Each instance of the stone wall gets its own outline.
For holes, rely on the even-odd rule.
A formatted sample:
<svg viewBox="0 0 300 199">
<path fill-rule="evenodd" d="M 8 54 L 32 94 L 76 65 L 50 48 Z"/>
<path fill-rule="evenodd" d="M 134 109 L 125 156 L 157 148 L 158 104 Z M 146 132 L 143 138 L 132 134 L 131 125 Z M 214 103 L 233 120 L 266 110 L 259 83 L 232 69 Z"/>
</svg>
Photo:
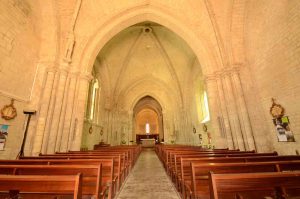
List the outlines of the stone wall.
<svg viewBox="0 0 300 199">
<path fill-rule="evenodd" d="M 21 146 L 24 131 L 25 119 L 26 119 L 22 111 L 27 108 L 28 103 L 31 99 L 32 95 L 32 89 L 34 84 L 37 68 L 37 62 L 39 58 L 40 39 L 39 30 L 39 5 L 36 1 L 24 0 L 4 0 L 0 2 L 0 75 L 0 109 L 5 105 L 10 104 L 11 99 L 15 99 L 14 105 L 17 110 L 17 116 L 15 119 L 7 121 L 1 118 L 0 123 L 9 125 L 9 133 L 4 151 L 0 151 L 0 158 L 9 158 L 14 159 L 19 151 Z"/>
<path fill-rule="evenodd" d="M 256 104 L 259 108 L 258 112 L 264 112 L 255 120 L 261 120 L 254 127 L 258 128 L 262 127 L 265 131 L 263 133 L 274 146 L 273 150 L 275 150 L 282 154 L 295 154 L 295 150 L 299 150 L 300 128 L 300 108 L 299 104 L 300 98 L 300 85 L 299 81 L 300 73 L 300 50 L 299 46 L 300 40 L 300 2 L 296 0 L 287 0 L 275 1 L 271 3 L 268 1 L 265 0 L 261 1 L 249 1 L 248 5 L 247 20 L 245 27 L 246 50 L 248 65 L 255 85 L 253 99 L 257 97 Z M 269 112 L 272 103 L 270 98 L 275 98 L 277 103 L 281 104 L 285 108 L 287 117 L 289 116 L 291 129 L 295 135 L 296 142 L 277 142 L 276 131 L 272 122 L 272 117 Z M 255 112 L 252 116 L 255 117 Z"/>
<path fill-rule="evenodd" d="M 19 117 L 6 123 L 11 124 L 6 151 L 0 152 L 2 157 L 15 156 L 20 143 L 25 119 L 22 110 L 29 107 L 38 111 L 31 124 L 28 141 L 26 145 L 26 154 L 51 153 L 56 151 L 79 150 L 81 145 L 90 147 L 101 138 L 98 134 L 87 134 L 90 125 L 85 119 L 85 112 L 87 101 L 88 85 L 91 80 L 94 66 L 102 68 L 93 74 L 99 81 L 102 87 L 98 102 L 96 119 L 92 122 L 96 133 L 103 125 L 105 141 L 114 144 L 119 144 L 123 132 L 128 141 L 132 139 L 132 109 L 137 101 L 146 95 L 150 95 L 158 100 L 163 107 L 164 131 L 167 135 L 165 139 L 170 141 L 176 137 L 177 143 L 197 145 L 202 126 L 198 119 L 196 95 L 199 95 L 199 83 L 207 90 L 211 114 L 211 120 L 208 126 L 212 134 L 213 144 L 219 148 L 223 147 L 253 149 L 260 151 L 270 151 L 275 150 L 283 154 L 294 154 L 298 147 L 300 124 L 299 44 L 300 37 L 299 16 L 300 4 L 298 0 L 225 0 L 221 2 L 215 0 L 193 1 L 149 0 L 120 1 L 76 0 L 61 1 L 49 0 L 2 0 L 0 6 L 0 106 L 7 104 L 14 98 Z M 135 45 L 124 45 L 120 52 L 132 49 L 129 53 L 119 54 L 117 59 L 99 59 L 98 55 L 108 42 L 124 29 L 145 21 L 162 25 L 162 36 L 158 39 L 151 35 Z M 296 139 L 296 143 L 278 143 L 269 109 L 271 105 L 271 98 L 275 98 L 286 110 Z M 156 68 L 152 65 L 139 67 L 144 61 L 134 62 L 140 58 L 147 59 L 147 54 L 139 54 L 146 45 L 156 47 L 149 50 L 152 58 L 146 62 L 161 66 Z M 122 65 L 127 62 L 127 69 L 122 75 L 113 65 Z M 148 72 L 152 72 L 151 77 L 140 79 L 134 70 L 146 77 Z M 139 39 L 132 34 L 131 44 Z M 156 76 L 154 69 L 158 73 L 168 73 L 168 75 Z M 114 62 L 124 58 L 125 62 Z M 180 59 L 181 51 L 185 55 Z M 1 124 L 7 122 L 0 119 Z M 193 133 L 194 126 L 197 133 Z"/>
</svg>

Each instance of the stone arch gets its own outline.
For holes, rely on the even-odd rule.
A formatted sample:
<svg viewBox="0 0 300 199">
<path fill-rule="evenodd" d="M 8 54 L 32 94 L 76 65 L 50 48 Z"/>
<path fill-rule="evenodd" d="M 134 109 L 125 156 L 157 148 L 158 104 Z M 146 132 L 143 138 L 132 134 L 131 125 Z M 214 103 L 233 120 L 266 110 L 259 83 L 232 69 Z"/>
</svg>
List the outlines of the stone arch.
<svg viewBox="0 0 300 199">
<path fill-rule="evenodd" d="M 201 66 L 203 74 L 204 75 L 212 74 L 220 68 L 222 63 L 219 54 L 212 43 L 213 41 L 201 39 L 201 35 L 196 35 L 193 29 L 185 25 L 176 14 L 153 5 L 147 5 L 138 6 L 126 9 L 124 11 L 120 12 L 113 16 L 109 17 L 102 23 L 96 24 L 95 30 L 87 39 L 81 51 L 85 53 L 76 53 L 78 57 L 79 62 L 73 65 L 75 67 L 74 70 L 78 70 L 83 77 L 90 76 L 94 63 L 98 54 L 105 44 L 121 31 L 133 25 L 146 21 L 157 23 L 169 29 L 184 40 L 195 54 Z M 149 94 L 161 101 L 163 106 L 168 104 L 164 100 L 158 96 L 154 96 L 153 93 L 146 92 L 142 94 Z M 84 111 L 82 107 L 77 107 L 78 113 L 76 117 L 81 118 Z M 82 80 L 82 91 L 78 90 L 76 94 L 77 95 L 84 90 L 84 85 L 86 80 Z M 79 135 L 74 146 L 77 146 L 81 138 Z M 81 101 L 83 105 L 86 102 L 82 97 Z M 77 126 L 81 129 L 81 123 Z M 168 100 L 172 103 L 177 103 L 170 100 Z M 178 110 L 182 110 L 181 105 Z"/>
<path fill-rule="evenodd" d="M 133 125 L 133 136 L 135 137 L 137 133 L 140 133 L 140 124 L 144 124 L 145 126 L 145 119 L 150 120 L 149 122 L 151 125 L 151 121 L 152 121 L 152 126 L 155 130 L 150 132 L 160 135 L 157 141 L 160 141 L 164 139 L 163 117 L 163 110 L 161 104 L 154 98 L 150 95 L 146 95 L 142 97 L 138 99 L 138 100 L 134 105 L 133 110 L 132 108 L 133 114 Z M 142 117 L 146 115 L 146 116 L 149 116 L 145 118 Z M 151 113 L 153 114 L 148 114 Z"/>
<path fill-rule="evenodd" d="M 162 81 L 156 78 L 152 77 L 145 77 L 143 78 L 137 79 L 132 81 L 132 83 L 130 87 L 128 87 L 121 92 L 120 96 L 128 96 L 130 91 L 137 87 L 137 86 L 141 85 L 142 82 L 148 82 L 152 84 L 150 85 L 156 86 L 161 88 L 165 88 L 165 93 L 169 92 L 171 96 L 174 95 L 176 95 L 176 92 L 172 90 L 169 86 Z M 132 102 L 130 106 L 129 110 L 132 110 L 134 106 L 140 98 L 147 95 L 147 93 L 158 101 L 165 110 L 166 106 L 165 104 L 168 103 L 164 101 L 162 97 L 158 96 L 158 94 L 148 91 L 144 91 L 146 92 L 138 93 L 140 94 L 133 99 L 130 99 Z M 182 104 L 176 104 L 179 106 Z M 169 102 L 171 103 L 171 98 Z"/>
<path fill-rule="evenodd" d="M 202 66 L 204 75 L 214 72 L 219 65 L 220 61 L 216 56 L 217 52 L 210 51 L 214 47 L 207 41 L 200 40 L 195 33 L 182 22 L 173 15 L 166 12 L 160 8 L 152 5 L 142 5 L 144 6 L 139 6 L 128 9 L 116 15 L 109 19 L 96 30 L 92 35 L 88 41 L 83 51 L 85 52 L 81 58 L 79 66 L 83 67 L 80 70 L 85 73 L 89 73 L 92 69 L 96 57 L 105 44 L 114 36 L 122 30 L 128 27 L 141 22 L 146 21 L 150 21 L 164 26 L 172 31 L 176 34 L 180 36 L 191 48 L 194 52 Z"/>
<path fill-rule="evenodd" d="M 130 110 L 133 110 L 135 106 L 138 102 L 141 99 L 146 96 L 149 96 L 153 98 L 159 103 L 162 108 L 162 110 L 165 110 L 165 106 L 162 102 L 162 101 L 159 96 L 155 95 L 154 93 L 148 92 L 142 92 L 144 93 L 140 93 L 140 95 L 136 96 L 136 98 L 134 99 L 130 108 Z"/>
</svg>

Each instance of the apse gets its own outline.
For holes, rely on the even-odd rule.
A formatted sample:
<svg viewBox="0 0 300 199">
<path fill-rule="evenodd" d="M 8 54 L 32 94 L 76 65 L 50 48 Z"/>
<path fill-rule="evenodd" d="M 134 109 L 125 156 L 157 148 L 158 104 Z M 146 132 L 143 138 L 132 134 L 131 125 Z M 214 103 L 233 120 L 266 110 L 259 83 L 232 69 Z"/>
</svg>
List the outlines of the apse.
<svg viewBox="0 0 300 199">
<path fill-rule="evenodd" d="M 160 141 L 164 140 L 163 125 L 163 119 L 162 108 L 158 101 L 152 97 L 150 96 L 145 96 L 138 101 L 133 109 L 133 114 L 134 132 L 134 136 L 133 138 L 137 139 L 137 135 L 157 135 Z"/>
</svg>

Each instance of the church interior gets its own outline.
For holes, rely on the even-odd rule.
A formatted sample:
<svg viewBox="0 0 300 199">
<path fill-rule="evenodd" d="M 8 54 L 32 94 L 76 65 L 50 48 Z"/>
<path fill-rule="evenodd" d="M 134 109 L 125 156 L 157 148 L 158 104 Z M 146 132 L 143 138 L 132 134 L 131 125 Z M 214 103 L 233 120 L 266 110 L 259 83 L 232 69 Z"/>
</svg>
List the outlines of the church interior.
<svg viewBox="0 0 300 199">
<path fill-rule="evenodd" d="M 69 0 L 0 0 L 0 199 L 25 198 L 35 199 L 62 198 L 140 199 L 145 198 L 183 199 L 212 198 L 217 199 L 300 198 L 300 0 L 294 0 Z"/>
</svg>

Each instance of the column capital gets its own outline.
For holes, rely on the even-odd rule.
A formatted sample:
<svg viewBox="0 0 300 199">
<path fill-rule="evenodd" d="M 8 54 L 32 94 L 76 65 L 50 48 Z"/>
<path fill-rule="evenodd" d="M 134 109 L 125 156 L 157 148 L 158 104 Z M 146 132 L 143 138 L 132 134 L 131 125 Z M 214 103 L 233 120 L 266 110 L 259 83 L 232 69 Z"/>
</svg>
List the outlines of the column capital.
<svg viewBox="0 0 300 199">
<path fill-rule="evenodd" d="M 91 73 L 85 72 L 81 73 L 79 73 L 79 78 L 82 79 L 89 81 L 88 82 L 92 80 L 94 78 Z"/>
<path fill-rule="evenodd" d="M 232 68 L 236 68 L 240 69 L 245 66 L 245 63 L 234 63 L 233 65 L 232 63 Z"/>
<path fill-rule="evenodd" d="M 217 74 L 215 73 L 213 74 L 205 75 L 204 78 L 204 82 L 206 83 L 211 81 L 215 81 L 217 77 Z"/>
<path fill-rule="evenodd" d="M 54 73 L 57 72 L 58 68 L 57 70 L 57 67 L 54 67 L 58 64 L 57 63 L 53 63 L 48 67 L 46 68 L 46 72 L 50 72 Z"/>
<path fill-rule="evenodd" d="M 64 73 L 66 74 L 70 72 L 70 68 L 71 68 L 70 64 L 65 62 L 61 62 L 63 63 L 60 63 L 59 68 L 58 67 L 59 72 Z"/>
<path fill-rule="evenodd" d="M 214 73 L 216 77 L 230 76 L 231 75 L 239 72 L 241 67 L 237 65 L 233 65 L 235 66 L 228 68 L 217 71 Z"/>
</svg>

